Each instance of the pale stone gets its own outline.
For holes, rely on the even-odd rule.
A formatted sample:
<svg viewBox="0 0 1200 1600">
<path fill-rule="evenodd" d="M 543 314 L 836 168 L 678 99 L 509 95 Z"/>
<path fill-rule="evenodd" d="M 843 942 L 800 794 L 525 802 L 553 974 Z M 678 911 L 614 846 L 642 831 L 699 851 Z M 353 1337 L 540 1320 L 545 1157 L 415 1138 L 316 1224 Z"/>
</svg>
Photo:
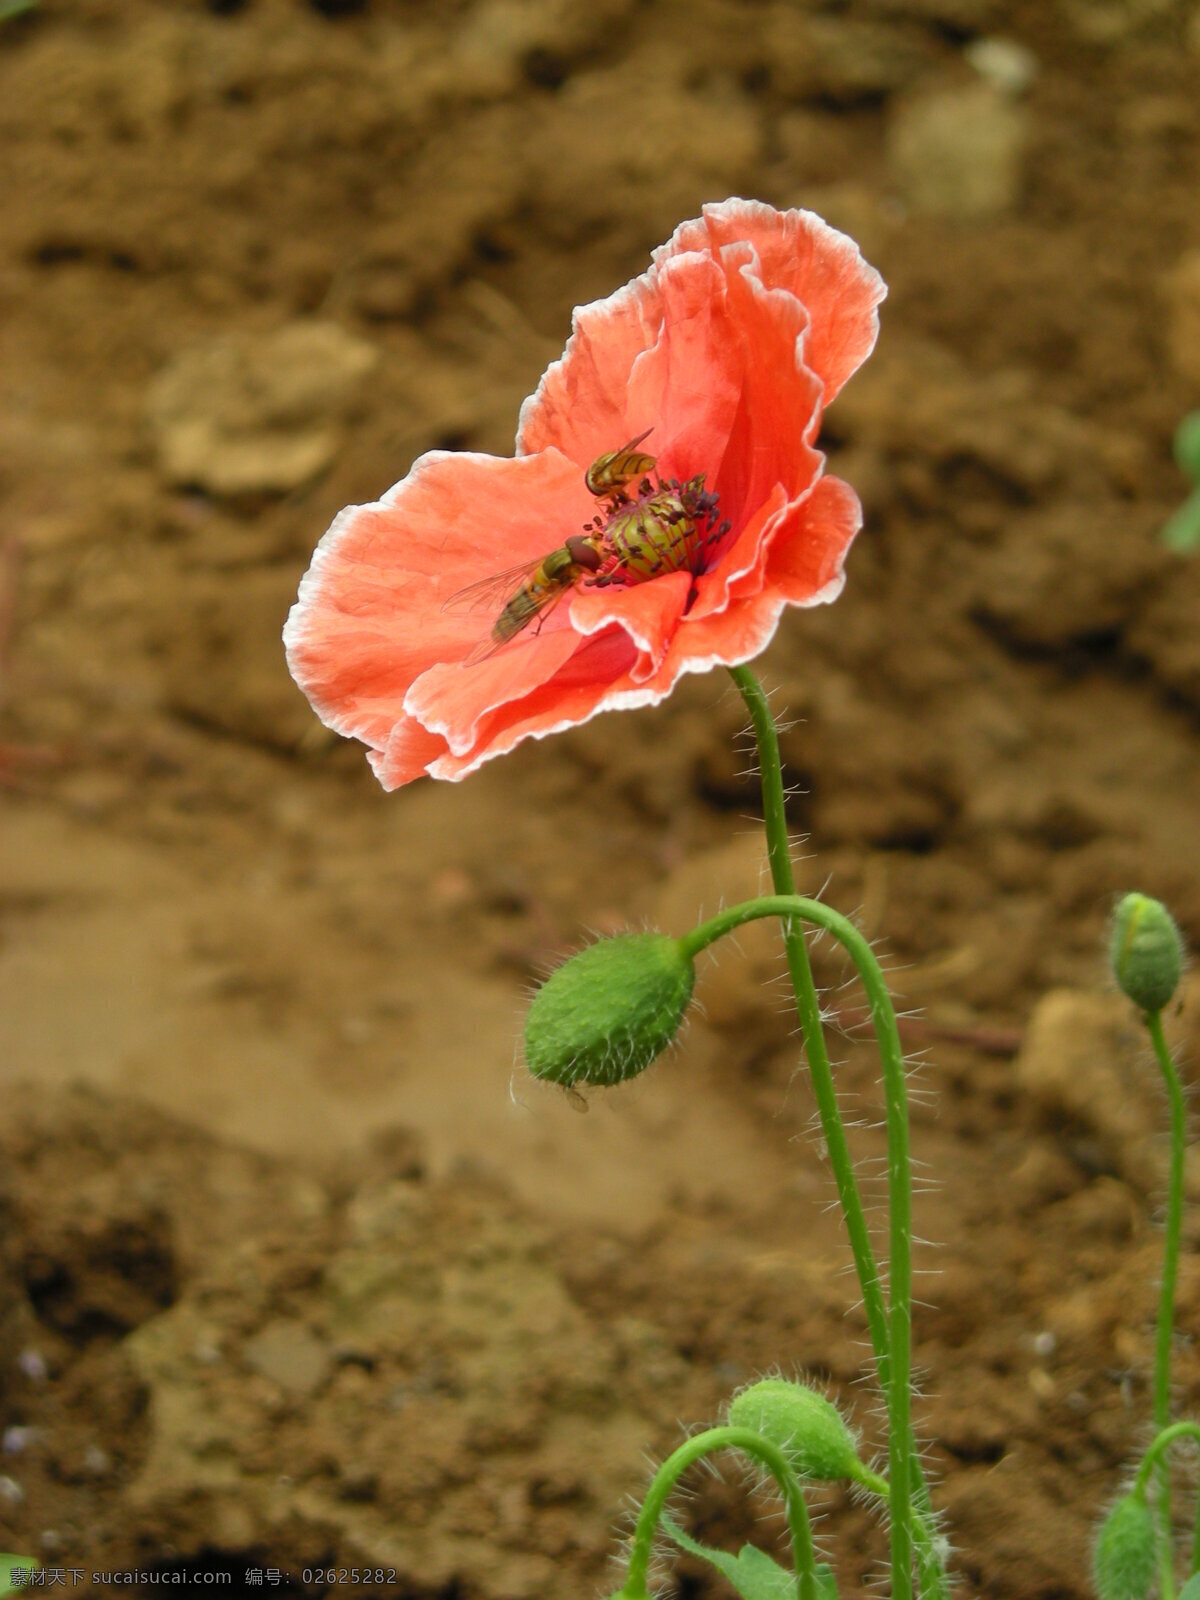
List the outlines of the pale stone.
<svg viewBox="0 0 1200 1600">
<path fill-rule="evenodd" d="M 1015 40 L 998 37 L 986 37 L 971 41 L 964 49 L 964 57 L 983 80 L 997 90 L 1011 97 L 1019 97 L 1030 88 L 1039 71 L 1039 63 L 1035 53 Z"/>
<path fill-rule="evenodd" d="M 914 211 L 966 220 L 987 219 L 1009 210 L 1019 198 L 1027 121 L 1024 109 L 989 84 L 982 83 L 913 100 L 901 105 L 891 121 L 888 137 L 889 162 L 903 198 Z"/>
<path fill-rule="evenodd" d="M 344 425 L 379 359 L 377 348 L 328 321 L 294 322 L 267 335 L 230 335 L 180 353 L 153 381 L 147 399 L 147 414 L 163 475 L 173 484 L 200 488 L 218 496 L 285 493 L 302 486 L 330 464 L 342 442 Z"/>
<path fill-rule="evenodd" d="M 1048 992 L 1033 1011 L 1014 1069 L 1017 1084 L 1051 1119 L 1060 1121 L 1064 1142 L 1089 1161 L 1116 1174 L 1143 1192 L 1155 1191 L 1165 1179 L 1164 1153 L 1158 1136 L 1166 1121 L 1157 1073 L 1150 1066 L 1145 1035 L 1133 1006 L 1121 995 L 1061 989 Z"/>
<path fill-rule="evenodd" d="M 291 1320 L 279 1319 L 265 1325 L 242 1349 L 243 1359 L 250 1368 L 275 1383 L 291 1396 L 311 1397 L 322 1387 L 331 1369 L 332 1357 L 328 1346 L 317 1338 L 301 1323 Z"/>
</svg>

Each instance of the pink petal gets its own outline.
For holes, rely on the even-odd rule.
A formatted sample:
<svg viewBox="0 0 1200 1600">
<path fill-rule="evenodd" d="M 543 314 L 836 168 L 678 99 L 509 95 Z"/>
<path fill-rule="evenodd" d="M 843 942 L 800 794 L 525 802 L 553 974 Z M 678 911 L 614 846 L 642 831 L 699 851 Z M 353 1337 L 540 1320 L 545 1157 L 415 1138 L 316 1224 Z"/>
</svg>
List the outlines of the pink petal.
<svg viewBox="0 0 1200 1600">
<path fill-rule="evenodd" d="M 819 475 L 823 458 L 805 439 L 818 430 L 822 398 L 820 382 L 803 361 L 809 319 L 805 308 L 786 291 L 764 288 L 754 271 L 755 262 L 748 246 L 741 246 L 742 265 L 729 279 L 729 295 L 741 344 L 742 381 L 739 405 L 714 485 L 721 497 L 721 515 L 732 518 L 735 528 L 757 512 L 779 484 L 789 499 L 807 490 Z M 730 249 L 731 261 L 739 253 Z"/>
<path fill-rule="evenodd" d="M 461 661 L 433 664 L 416 679 L 405 697 L 403 710 L 431 732 L 442 735 L 453 754 L 462 755 L 474 748 L 480 740 L 480 729 L 494 713 L 521 699 L 553 678 L 580 646 L 579 635 L 566 626 L 513 640 L 486 659 L 468 667 Z"/>
<path fill-rule="evenodd" d="M 368 759 L 375 774 L 384 789 L 390 791 L 428 773 L 433 765 L 448 754 L 448 747 L 444 739 L 423 729 L 412 717 L 404 716 L 392 727 L 383 749 L 370 750 Z"/>
<path fill-rule="evenodd" d="M 452 752 L 434 762 L 429 771 L 436 778 L 456 780 L 468 775 L 488 760 L 507 753 L 528 738 L 541 738 L 584 723 L 599 712 L 628 705 L 653 703 L 668 691 L 640 694 L 630 686 L 629 671 L 636 659 L 636 648 L 625 633 L 615 629 L 589 640 L 578 649 L 556 678 L 532 691 L 523 701 L 505 704 L 481 727 L 474 749 L 461 754 Z"/>
<path fill-rule="evenodd" d="M 380 750 L 405 714 L 404 699 L 415 681 L 438 663 L 459 662 L 486 636 L 497 609 L 455 616 L 441 609 L 453 593 L 500 569 L 547 554 L 578 528 L 593 506 L 575 466 L 555 451 L 513 461 L 467 453 L 434 452 L 418 460 L 410 474 L 378 503 L 345 509 L 319 544 L 284 632 L 290 670 L 325 723 Z M 562 644 L 547 649 L 553 632 L 570 626 L 564 609 L 561 618 L 551 617 L 537 640 L 510 647 L 522 653 L 524 677 L 550 674 L 561 663 Z M 476 687 L 483 703 L 496 694 L 494 659 L 460 671 Z"/>
<path fill-rule="evenodd" d="M 633 681 L 641 681 L 657 671 L 682 620 L 693 585 L 691 573 L 677 572 L 629 586 L 581 588 L 571 601 L 571 623 L 584 634 L 596 634 L 613 624 L 623 629 L 638 649 L 638 662 L 629 669 Z"/>
<path fill-rule="evenodd" d="M 522 406 L 517 446 L 522 454 L 553 446 L 568 455 L 585 471 L 595 459 L 651 428 L 645 449 L 656 457 L 660 474 L 687 476 L 714 470 L 722 457 L 739 401 L 742 380 L 739 331 L 730 311 L 724 271 L 706 254 L 678 258 L 660 273 L 644 274 L 606 300 L 576 310 L 574 330 L 563 357 L 549 368 L 537 390 Z"/>
<path fill-rule="evenodd" d="M 652 254 L 656 266 L 681 253 L 707 249 L 724 262 L 726 249 L 750 242 L 758 258 L 763 285 L 788 291 L 807 308 L 811 325 L 805 352 L 806 362 L 823 382 L 826 406 L 873 349 L 878 333 L 877 307 L 887 294 L 880 275 L 864 261 L 856 244 L 811 212 L 800 210 L 780 212 L 760 202 L 735 198 L 703 208 L 702 219 L 681 224 L 670 241 Z M 737 254 L 725 270 L 735 271 L 740 263 Z"/>
<path fill-rule="evenodd" d="M 717 566 L 701 576 L 697 583 L 697 598 L 689 613 L 689 624 L 728 609 L 731 600 L 759 592 L 764 587 L 769 545 L 787 512 L 789 504 L 783 485 L 777 483 L 771 492 L 746 523 L 735 531 Z"/>
<path fill-rule="evenodd" d="M 771 542 L 768 553 L 766 583 L 791 604 L 810 605 L 834 600 L 843 588 L 845 556 L 862 523 L 861 505 L 852 487 L 836 477 L 824 476 L 815 486 L 811 494 L 798 505 Z"/>
</svg>

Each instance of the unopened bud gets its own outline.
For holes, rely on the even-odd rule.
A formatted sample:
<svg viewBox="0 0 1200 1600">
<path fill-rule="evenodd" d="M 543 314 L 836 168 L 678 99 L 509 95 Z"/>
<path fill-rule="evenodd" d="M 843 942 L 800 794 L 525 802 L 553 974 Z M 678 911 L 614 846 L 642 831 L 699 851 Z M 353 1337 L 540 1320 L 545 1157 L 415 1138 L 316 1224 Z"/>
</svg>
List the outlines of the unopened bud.
<svg viewBox="0 0 1200 1600">
<path fill-rule="evenodd" d="M 1170 1001 L 1180 981 L 1184 957 L 1183 942 L 1173 918 L 1162 903 L 1145 895 L 1130 892 L 1116 906 L 1111 941 L 1111 962 L 1118 985 L 1127 996 L 1146 1013 L 1158 1012 Z"/>
<path fill-rule="evenodd" d="M 1155 1534 L 1152 1514 L 1144 1496 L 1134 1493 L 1120 1499 L 1108 1514 L 1098 1532 L 1093 1552 L 1093 1578 L 1098 1600 L 1144 1600 L 1150 1593 L 1156 1574 Z"/>
<path fill-rule="evenodd" d="M 834 1404 L 817 1391 L 803 1384 L 782 1379 L 763 1379 L 751 1385 L 733 1398 L 728 1411 L 730 1425 L 751 1429 L 778 1446 L 799 1478 L 829 1481 L 858 1478 L 860 1467 L 854 1436 Z"/>
<path fill-rule="evenodd" d="M 525 1025 L 525 1058 L 533 1076 L 569 1087 L 584 1084 L 607 1088 L 642 1073 L 676 1037 L 691 999 L 695 976 L 694 963 L 678 940 L 655 932 L 611 937 L 591 945 L 556 970 L 534 996 Z"/>
</svg>

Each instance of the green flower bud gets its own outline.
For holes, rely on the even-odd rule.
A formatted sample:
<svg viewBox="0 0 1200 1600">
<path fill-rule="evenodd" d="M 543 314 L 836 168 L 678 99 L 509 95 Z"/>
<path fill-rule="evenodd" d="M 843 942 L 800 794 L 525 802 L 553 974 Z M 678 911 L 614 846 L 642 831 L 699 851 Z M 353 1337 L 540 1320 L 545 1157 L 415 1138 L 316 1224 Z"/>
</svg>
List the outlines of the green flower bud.
<svg viewBox="0 0 1200 1600">
<path fill-rule="evenodd" d="M 1194 411 L 1185 416 L 1175 434 L 1173 442 L 1173 452 L 1177 463 L 1181 470 L 1196 483 L 1200 484 L 1200 411 Z"/>
<path fill-rule="evenodd" d="M 1156 1573 L 1155 1535 L 1152 1514 L 1144 1496 L 1130 1493 L 1117 1502 L 1100 1527 L 1093 1550 L 1093 1580 L 1098 1600 L 1145 1600 L 1153 1585 Z"/>
<path fill-rule="evenodd" d="M 1146 1013 L 1158 1012 L 1170 1001 L 1180 981 L 1184 957 L 1183 942 L 1174 920 L 1161 902 L 1136 892 L 1124 896 L 1116 907 L 1111 940 L 1111 962 L 1118 985 L 1127 996 Z"/>
<path fill-rule="evenodd" d="M 607 938 L 590 946 L 558 968 L 534 996 L 525 1024 L 525 1055 L 533 1076 L 569 1087 L 584 1084 L 608 1088 L 642 1073 L 675 1038 L 691 999 L 695 976 L 694 963 L 679 941 L 656 932 Z"/>
<path fill-rule="evenodd" d="M 858 1478 L 860 1467 L 855 1438 L 834 1404 L 815 1390 L 797 1382 L 774 1378 L 758 1381 L 735 1396 L 728 1407 L 729 1424 L 757 1432 L 780 1449 L 799 1478 L 828 1481 Z"/>
</svg>

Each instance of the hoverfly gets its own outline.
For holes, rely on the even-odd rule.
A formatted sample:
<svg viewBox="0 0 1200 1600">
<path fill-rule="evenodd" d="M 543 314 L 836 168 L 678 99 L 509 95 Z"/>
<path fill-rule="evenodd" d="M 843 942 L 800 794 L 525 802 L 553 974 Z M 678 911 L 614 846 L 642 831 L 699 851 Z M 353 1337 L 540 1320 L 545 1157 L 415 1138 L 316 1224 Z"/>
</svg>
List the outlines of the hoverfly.
<svg viewBox="0 0 1200 1600">
<path fill-rule="evenodd" d="M 463 659 L 468 666 L 486 659 L 536 621 L 540 627 L 559 600 L 579 582 L 598 572 L 604 562 L 603 523 L 599 517 L 583 533 L 570 536 L 564 544 L 545 555 L 484 578 L 451 596 L 441 608 L 446 613 L 466 613 L 501 606 L 488 635 Z M 652 429 L 648 430 L 619 449 L 596 458 L 584 476 L 589 491 L 614 509 L 626 500 L 625 487 L 654 469 L 655 458 L 636 450 Z"/>
<path fill-rule="evenodd" d="M 616 451 L 602 455 L 593 462 L 585 475 L 585 482 L 589 491 L 598 498 L 626 499 L 625 490 L 628 484 L 648 475 L 655 468 L 656 458 L 647 454 L 638 452 L 636 447 L 648 437 L 652 429 L 647 430 Z"/>
</svg>

